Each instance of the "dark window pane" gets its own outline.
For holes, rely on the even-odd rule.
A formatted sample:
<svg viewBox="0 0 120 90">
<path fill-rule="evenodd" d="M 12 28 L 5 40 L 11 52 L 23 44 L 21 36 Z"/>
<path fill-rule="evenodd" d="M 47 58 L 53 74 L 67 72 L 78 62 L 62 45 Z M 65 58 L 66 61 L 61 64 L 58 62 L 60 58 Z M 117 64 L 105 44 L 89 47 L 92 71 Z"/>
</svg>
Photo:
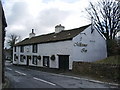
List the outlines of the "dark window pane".
<svg viewBox="0 0 120 90">
<path fill-rule="evenodd" d="M 16 47 L 14 47 L 14 52 L 16 52 Z"/>
<path fill-rule="evenodd" d="M 23 62 L 24 62 L 24 58 L 23 57 L 25 56 L 21 55 L 20 56 L 20 61 Z"/>
<path fill-rule="evenodd" d="M 37 53 L 37 44 L 34 44 L 32 48 L 33 53 Z"/>
<path fill-rule="evenodd" d="M 14 54 L 14 61 L 16 61 L 16 54 Z"/>
<path fill-rule="evenodd" d="M 20 52 L 24 52 L 24 46 L 20 46 Z"/>
</svg>

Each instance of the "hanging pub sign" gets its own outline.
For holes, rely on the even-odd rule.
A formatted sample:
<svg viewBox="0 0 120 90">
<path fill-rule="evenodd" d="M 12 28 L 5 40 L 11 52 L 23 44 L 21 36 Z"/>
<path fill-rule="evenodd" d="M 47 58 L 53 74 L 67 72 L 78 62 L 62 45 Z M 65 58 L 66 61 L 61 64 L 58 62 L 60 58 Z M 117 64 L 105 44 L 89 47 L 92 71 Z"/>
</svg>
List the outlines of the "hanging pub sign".
<svg viewBox="0 0 120 90">
<path fill-rule="evenodd" d="M 74 42 L 74 46 L 85 47 L 87 47 L 87 44 L 84 44 L 80 42 L 76 42 L 75 44 Z"/>
</svg>

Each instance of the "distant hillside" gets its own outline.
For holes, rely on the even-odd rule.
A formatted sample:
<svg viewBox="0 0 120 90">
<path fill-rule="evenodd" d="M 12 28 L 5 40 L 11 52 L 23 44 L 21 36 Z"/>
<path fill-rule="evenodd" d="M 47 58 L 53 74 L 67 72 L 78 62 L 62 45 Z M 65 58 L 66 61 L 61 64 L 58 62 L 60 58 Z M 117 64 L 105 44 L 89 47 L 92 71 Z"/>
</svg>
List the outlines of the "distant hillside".
<svg viewBox="0 0 120 90">
<path fill-rule="evenodd" d="M 120 55 L 115 55 L 117 56 L 111 56 L 106 58 L 102 60 L 99 60 L 93 63 L 99 63 L 103 64 L 101 63 L 108 64 L 119 64 L 120 66 Z"/>
</svg>

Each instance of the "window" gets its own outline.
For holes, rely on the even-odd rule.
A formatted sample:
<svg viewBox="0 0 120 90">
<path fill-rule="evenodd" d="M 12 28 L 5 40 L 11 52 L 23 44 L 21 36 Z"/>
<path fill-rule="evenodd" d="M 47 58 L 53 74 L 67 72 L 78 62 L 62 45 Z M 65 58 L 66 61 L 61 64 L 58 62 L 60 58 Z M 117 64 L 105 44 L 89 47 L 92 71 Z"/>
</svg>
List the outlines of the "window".
<svg viewBox="0 0 120 90">
<path fill-rule="evenodd" d="M 18 59 L 18 57 L 15 53 L 14 55 L 14 61 L 17 61 Z"/>
<path fill-rule="evenodd" d="M 14 47 L 14 52 L 16 52 L 16 47 Z"/>
<path fill-rule="evenodd" d="M 48 67 L 49 67 L 49 56 L 43 56 L 43 66 Z"/>
<path fill-rule="evenodd" d="M 25 56 L 24 55 L 20 55 L 20 62 L 24 62 L 25 58 Z"/>
<path fill-rule="evenodd" d="M 16 54 L 14 54 L 14 61 L 16 61 Z"/>
<path fill-rule="evenodd" d="M 24 46 L 20 46 L 20 52 L 24 52 Z"/>
<path fill-rule="evenodd" d="M 33 59 L 32 64 L 38 65 L 37 64 L 37 56 L 33 56 Z"/>
<path fill-rule="evenodd" d="M 37 53 L 37 44 L 34 44 L 32 48 L 32 52 L 35 53 Z"/>
</svg>

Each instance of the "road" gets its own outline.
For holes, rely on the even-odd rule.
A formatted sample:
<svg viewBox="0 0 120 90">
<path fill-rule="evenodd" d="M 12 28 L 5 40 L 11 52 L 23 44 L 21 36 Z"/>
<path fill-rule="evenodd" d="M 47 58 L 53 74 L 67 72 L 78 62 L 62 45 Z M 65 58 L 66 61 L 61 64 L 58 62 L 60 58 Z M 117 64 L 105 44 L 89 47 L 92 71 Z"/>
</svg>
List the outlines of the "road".
<svg viewBox="0 0 120 90">
<path fill-rule="evenodd" d="M 11 64 L 7 63 L 5 69 L 5 73 L 6 75 L 9 79 L 11 83 L 11 88 L 77 88 L 81 89 L 88 88 L 106 88 L 108 90 L 111 88 L 115 88 L 117 86 L 112 86 L 108 84 L 98 83 L 92 82 L 82 78 L 72 77 L 64 75 L 57 74 L 45 72 L 30 69 L 17 66 L 15 66 Z"/>
</svg>

